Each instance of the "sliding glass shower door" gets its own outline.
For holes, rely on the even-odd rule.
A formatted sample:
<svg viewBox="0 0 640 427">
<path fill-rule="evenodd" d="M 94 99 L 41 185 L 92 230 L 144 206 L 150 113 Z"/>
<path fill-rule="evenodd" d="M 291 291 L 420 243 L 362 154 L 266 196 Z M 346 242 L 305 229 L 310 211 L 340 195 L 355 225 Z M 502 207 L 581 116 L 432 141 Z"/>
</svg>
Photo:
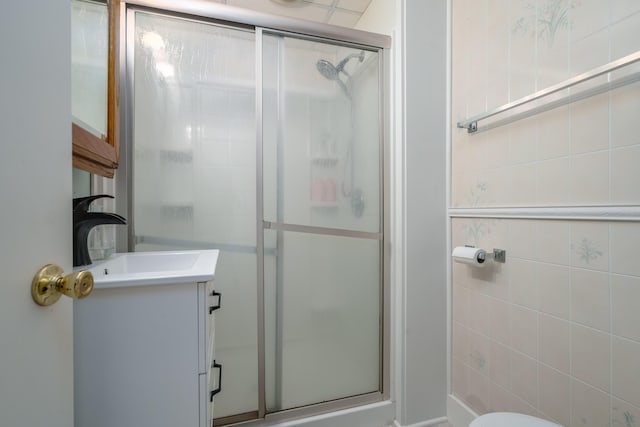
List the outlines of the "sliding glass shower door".
<svg viewBox="0 0 640 427">
<path fill-rule="evenodd" d="M 141 11 L 131 12 L 127 17 L 135 20 L 134 33 L 128 35 L 133 54 L 133 112 L 133 213 L 133 249 L 137 251 L 214 248 L 222 250 L 216 272 L 216 289 L 223 294 L 223 309 L 216 312 L 216 359 L 224 366 L 224 391 L 216 397 L 215 418 L 257 411 L 258 391 L 256 217 L 256 183 L 255 32 Z"/>
<path fill-rule="evenodd" d="M 379 96 L 379 63 L 378 52 L 279 34 L 265 34 L 262 40 L 262 106 L 264 201 L 264 251 L 275 249 L 278 257 L 265 260 L 265 292 L 266 342 L 271 343 L 266 354 L 266 391 L 267 413 L 378 391 L 381 387 L 381 326 L 382 240 L 381 195 L 382 171 Z"/>
<path fill-rule="evenodd" d="M 133 158 L 130 215 L 132 219 L 130 246 L 133 251 L 220 248 L 215 287 L 223 294 L 223 307 L 216 312 L 216 361 L 224 366 L 222 390 L 215 398 L 214 415 L 217 425 L 264 417 L 281 411 L 343 399 L 381 399 L 383 386 L 384 305 L 383 160 L 381 109 L 381 59 L 378 49 L 213 21 L 130 7 L 127 13 L 128 101 L 130 108 L 129 147 Z"/>
</svg>

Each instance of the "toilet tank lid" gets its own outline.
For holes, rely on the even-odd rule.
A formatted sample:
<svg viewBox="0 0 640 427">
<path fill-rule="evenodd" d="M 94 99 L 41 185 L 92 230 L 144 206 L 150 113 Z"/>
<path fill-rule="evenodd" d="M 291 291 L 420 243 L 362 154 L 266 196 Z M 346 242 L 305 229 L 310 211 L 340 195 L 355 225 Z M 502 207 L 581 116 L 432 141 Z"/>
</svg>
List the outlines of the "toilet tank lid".
<svg viewBox="0 0 640 427">
<path fill-rule="evenodd" d="M 468 427 L 562 427 L 555 423 L 535 417 L 523 414 L 502 412 L 483 414 L 474 420 Z"/>
</svg>

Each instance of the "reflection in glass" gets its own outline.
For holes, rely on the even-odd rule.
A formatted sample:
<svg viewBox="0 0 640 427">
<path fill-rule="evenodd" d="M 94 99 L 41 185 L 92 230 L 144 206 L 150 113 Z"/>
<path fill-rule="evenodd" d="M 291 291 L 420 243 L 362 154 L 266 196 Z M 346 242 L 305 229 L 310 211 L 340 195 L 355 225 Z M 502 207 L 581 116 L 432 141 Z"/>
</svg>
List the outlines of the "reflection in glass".
<svg viewBox="0 0 640 427">
<path fill-rule="evenodd" d="M 73 120 L 82 127 L 98 136 L 107 135 L 107 97 L 108 41 L 108 12 L 106 3 L 83 0 L 73 0 L 71 3 L 72 7 L 71 28 L 72 33 L 71 42 L 72 76 L 71 80 L 72 92 L 72 112 Z"/>
</svg>

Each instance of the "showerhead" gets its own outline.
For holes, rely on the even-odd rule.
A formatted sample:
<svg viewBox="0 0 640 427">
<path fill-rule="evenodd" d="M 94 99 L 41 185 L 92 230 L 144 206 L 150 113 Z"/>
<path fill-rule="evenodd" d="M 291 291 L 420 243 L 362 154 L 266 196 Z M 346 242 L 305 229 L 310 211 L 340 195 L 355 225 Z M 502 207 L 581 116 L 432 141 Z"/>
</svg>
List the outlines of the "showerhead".
<svg viewBox="0 0 640 427">
<path fill-rule="evenodd" d="M 348 77 L 350 77 L 348 73 L 343 69 L 351 58 L 357 58 L 359 62 L 363 62 L 365 54 L 363 50 L 359 53 L 351 54 L 341 60 L 336 67 L 330 61 L 323 59 L 317 60 L 316 67 L 322 76 L 329 80 L 336 81 L 348 98 L 352 98 L 347 86 L 340 78 L 340 73 L 344 74 Z"/>
<path fill-rule="evenodd" d="M 339 76 L 339 71 L 329 60 L 321 59 L 316 62 L 316 67 L 322 76 L 329 80 L 338 80 Z"/>
<path fill-rule="evenodd" d="M 351 54 L 344 58 L 339 62 L 337 66 L 334 66 L 330 61 L 323 59 L 317 60 L 316 67 L 321 74 L 326 78 L 330 80 L 337 80 L 341 72 L 348 76 L 348 73 L 344 69 L 344 68 L 351 58 L 357 58 L 359 62 L 363 62 L 365 55 L 364 51 L 357 53 Z"/>
</svg>

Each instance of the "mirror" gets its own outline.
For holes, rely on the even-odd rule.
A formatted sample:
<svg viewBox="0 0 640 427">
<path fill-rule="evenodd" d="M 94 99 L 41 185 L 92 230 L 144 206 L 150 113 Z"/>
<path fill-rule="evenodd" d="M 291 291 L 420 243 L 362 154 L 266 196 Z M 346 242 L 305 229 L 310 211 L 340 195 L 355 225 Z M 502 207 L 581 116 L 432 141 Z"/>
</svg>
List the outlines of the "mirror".
<svg viewBox="0 0 640 427">
<path fill-rule="evenodd" d="M 112 179 L 119 160 L 119 82 L 118 75 L 120 0 L 72 0 L 71 14 L 72 37 L 71 46 L 72 70 L 72 129 L 73 167 Z"/>
</svg>

